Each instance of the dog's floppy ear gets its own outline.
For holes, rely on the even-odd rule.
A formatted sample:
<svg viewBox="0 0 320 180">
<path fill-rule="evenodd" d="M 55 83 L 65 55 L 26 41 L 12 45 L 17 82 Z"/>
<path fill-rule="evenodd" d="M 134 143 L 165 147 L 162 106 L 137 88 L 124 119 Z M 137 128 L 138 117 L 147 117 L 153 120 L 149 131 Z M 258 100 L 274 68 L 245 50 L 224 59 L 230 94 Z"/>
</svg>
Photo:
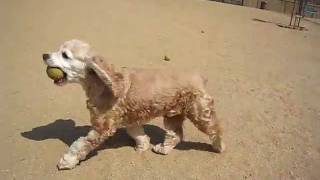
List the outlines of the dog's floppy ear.
<svg viewBox="0 0 320 180">
<path fill-rule="evenodd" d="M 103 57 L 98 56 L 94 56 L 87 59 L 87 64 L 88 68 L 92 69 L 96 74 L 102 81 L 112 92 L 115 97 L 121 97 L 122 94 L 123 96 L 124 90 L 124 77 L 122 73 L 118 72 L 114 69 L 113 65 L 106 61 Z"/>
</svg>

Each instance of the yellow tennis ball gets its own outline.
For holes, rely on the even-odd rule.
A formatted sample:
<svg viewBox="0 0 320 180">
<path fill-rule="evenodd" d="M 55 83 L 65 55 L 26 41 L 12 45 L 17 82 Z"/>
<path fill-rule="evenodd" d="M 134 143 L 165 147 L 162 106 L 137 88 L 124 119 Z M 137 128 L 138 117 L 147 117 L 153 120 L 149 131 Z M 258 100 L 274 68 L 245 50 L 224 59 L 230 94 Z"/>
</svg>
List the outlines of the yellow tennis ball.
<svg viewBox="0 0 320 180">
<path fill-rule="evenodd" d="M 64 78 L 65 74 L 64 73 L 60 68 L 52 67 L 47 67 L 47 70 L 46 70 L 48 77 L 54 80 L 58 80 Z"/>
</svg>

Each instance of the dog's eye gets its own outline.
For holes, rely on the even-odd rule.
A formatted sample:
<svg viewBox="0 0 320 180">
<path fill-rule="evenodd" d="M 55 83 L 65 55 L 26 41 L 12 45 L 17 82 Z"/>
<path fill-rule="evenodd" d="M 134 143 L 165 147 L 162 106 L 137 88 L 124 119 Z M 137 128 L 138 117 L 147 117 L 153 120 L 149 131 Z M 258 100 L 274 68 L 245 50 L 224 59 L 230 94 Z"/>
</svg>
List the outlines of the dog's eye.
<svg viewBox="0 0 320 180">
<path fill-rule="evenodd" d="M 66 59 L 70 59 L 65 51 L 64 53 L 63 51 L 62 56 L 62 57 Z"/>
</svg>

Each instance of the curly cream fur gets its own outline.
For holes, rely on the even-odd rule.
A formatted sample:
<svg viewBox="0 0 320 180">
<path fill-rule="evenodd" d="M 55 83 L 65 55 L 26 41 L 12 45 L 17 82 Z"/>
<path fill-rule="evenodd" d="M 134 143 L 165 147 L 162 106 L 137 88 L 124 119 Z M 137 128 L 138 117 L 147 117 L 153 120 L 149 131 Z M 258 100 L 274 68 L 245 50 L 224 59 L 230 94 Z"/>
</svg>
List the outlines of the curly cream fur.
<svg viewBox="0 0 320 180">
<path fill-rule="evenodd" d="M 98 146 L 119 128 L 127 128 L 127 132 L 136 142 L 136 149 L 143 152 L 149 148 L 149 142 L 150 138 L 144 133 L 142 125 L 157 117 L 163 116 L 166 133 L 164 142 L 155 146 L 153 150 L 158 153 L 163 154 L 168 154 L 183 138 L 183 132 L 182 125 L 184 120 L 188 118 L 199 130 L 208 135 L 212 143 L 213 149 L 218 152 L 222 152 L 226 148 L 222 141 L 222 131 L 216 116 L 213 104 L 213 99 L 205 90 L 206 79 L 199 74 L 175 73 L 166 70 L 140 69 L 127 68 L 117 69 L 108 61 L 104 58 L 92 55 L 87 44 L 80 41 L 70 41 L 62 45 L 63 49 L 69 49 L 76 58 L 69 61 L 80 61 L 86 65 L 81 69 L 77 69 L 76 72 L 81 72 L 78 78 L 80 83 L 85 91 L 88 98 L 87 104 L 90 114 L 92 129 L 86 137 L 81 137 L 71 145 L 69 150 L 61 159 L 58 165 L 59 169 L 70 169 L 75 167 L 79 162 L 85 158 L 88 153 Z M 55 59 L 49 59 L 54 63 Z M 85 48 L 81 52 L 81 47 Z M 64 70 L 63 66 L 59 67 Z"/>
</svg>

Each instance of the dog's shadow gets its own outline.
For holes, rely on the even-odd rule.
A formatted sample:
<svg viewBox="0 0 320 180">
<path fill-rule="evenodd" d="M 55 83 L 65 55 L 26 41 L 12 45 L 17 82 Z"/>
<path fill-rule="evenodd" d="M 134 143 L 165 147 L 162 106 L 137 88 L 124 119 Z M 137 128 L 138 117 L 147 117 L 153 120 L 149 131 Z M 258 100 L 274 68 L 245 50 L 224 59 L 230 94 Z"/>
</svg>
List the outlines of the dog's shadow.
<svg viewBox="0 0 320 180">
<path fill-rule="evenodd" d="M 58 119 L 52 123 L 34 128 L 30 131 L 22 132 L 21 135 L 25 138 L 37 141 L 41 141 L 49 139 L 58 139 L 60 140 L 69 146 L 77 139 L 82 136 L 86 136 L 90 129 L 90 126 L 75 126 L 75 121 L 71 119 Z M 119 129 L 116 133 L 105 142 L 98 150 L 105 149 L 113 149 L 122 147 L 127 146 L 134 146 L 134 142 L 127 134 L 124 129 Z M 151 144 L 155 145 L 162 142 L 164 138 L 165 134 L 164 130 L 156 126 L 147 124 L 149 125 L 144 125 L 145 132 L 150 136 L 151 140 Z M 176 149 L 183 150 L 192 150 L 190 149 L 213 152 L 210 145 L 205 143 L 184 141 L 177 145 Z M 96 154 L 96 151 L 89 155 L 90 157 Z"/>
</svg>

